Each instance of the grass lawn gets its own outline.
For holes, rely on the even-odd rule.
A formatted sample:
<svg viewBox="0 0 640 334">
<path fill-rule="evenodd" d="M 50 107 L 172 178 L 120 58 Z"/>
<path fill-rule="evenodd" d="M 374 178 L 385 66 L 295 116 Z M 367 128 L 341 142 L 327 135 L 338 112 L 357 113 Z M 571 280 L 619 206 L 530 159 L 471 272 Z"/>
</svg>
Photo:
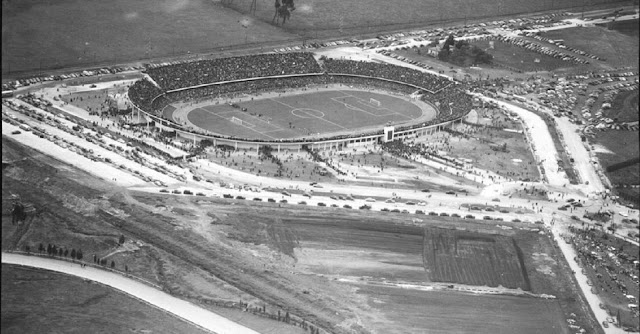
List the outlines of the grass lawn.
<svg viewBox="0 0 640 334">
<path fill-rule="evenodd" d="M 94 282 L 87 282 L 80 278 L 48 271 L 2 264 L 2 323 L 1 328 L 4 333 L 80 333 L 90 331 L 94 333 L 157 332 L 198 334 L 207 332 L 163 312 L 114 289 Z"/>
<path fill-rule="evenodd" d="M 595 60 L 591 63 L 598 63 L 607 68 L 626 67 L 628 66 L 637 68 L 638 64 L 639 50 L 638 52 L 639 44 L 637 37 L 638 25 L 638 21 L 628 21 L 635 22 L 635 35 L 627 35 L 614 30 L 609 30 L 604 27 L 581 27 L 549 31 L 542 34 L 543 37 L 554 39 L 564 39 L 567 46 L 590 53 L 606 60 L 606 63 L 601 63 Z"/>
<path fill-rule="evenodd" d="M 395 124 L 406 123 L 423 115 L 420 107 L 402 98 L 377 93 L 362 91 L 337 91 L 323 91 L 267 98 L 258 98 L 251 101 L 237 102 L 238 109 L 225 104 L 204 106 L 190 111 L 187 117 L 190 122 L 206 130 L 224 135 L 239 137 L 263 139 L 276 139 L 291 138 L 328 133 L 352 133 L 356 129 L 382 127 L 388 122 Z M 370 103 L 370 97 L 380 102 L 380 106 Z M 432 117 L 436 115 L 433 109 Z M 238 118 L 243 123 L 238 123 Z M 240 109 L 245 107 L 247 111 Z"/>
<path fill-rule="evenodd" d="M 244 29 L 238 22 L 243 16 L 215 1 L 199 0 L 159 0 L 144 0 L 138 1 L 116 0 L 110 1 L 80 0 L 47 1 L 39 0 L 22 1 L 2 1 L 2 73 L 72 66 L 88 65 L 93 63 L 122 62 L 147 58 L 201 52 L 239 44 L 286 40 L 292 38 L 290 34 L 268 24 L 255 22 Z"/>
<path fill-rule="evenodd" d="M 606 117 L 611 118 L 615 120 L 617 117 L 617 122 L 631 122 L 638 121 L 639 117 L 638 100 L 639 102 L 639 93 L 637 89 L 632 91 L 622 92 L 618 94 L 611 104 L 611 108 L 603 112 Z"/>
<path fill-rule="evenodd" d="M 546 2 L 519 0 L 502 1 L 498 0 L 488 0 L 481 3 L 470 0 L 443 1 L 429 0 L 399 0 L 393 1 L 371 0 L 350 1 L 328 0 L 295 1 L 296 9 L 291 15 L 291 20 L 286 23 L 284 28 L 292 32 L 306 34 L 313 37 L 316 33 L 320 35 L 356 32 L 361 33 L 374 32 L 383 29 L 399 29 L 408 25 L 421 26 L 456 19 L 460 20 L 539 11 L 581 6 L 585 4 L 589 7 L 607 2 L 603 0 L 589 0 L 585 3 L 569 0 L 556 0 L 552 3 Z M 275 10 L 272 2 L 258 2 L 255 17 L 259 20 L 271 23 Z M 229 6 L 243 13 L 248 13 L 252 0 L 236 0 Z"/>
<path fill-rule="evenodd" d="M 580 66 L 570 62 L 564 61 L 560 59 L 528 50 L 524 48 L 495 40 L 494 43 L 494 49 L 489 49 L 490 45 L 489 41 L 476 41 L 472 43 L 494 56 L 493 62 L 496 64 L 518 69 L 525 72 L 542 71 L 549 71 L 561 68 L 566 68 Z M 481 65 L 481 67 L 492 67 L 489 65 Z M 540 62 L 534 62 L 537 58 Z"/>
<path fill-rule="evenodd" d="M 613 185 L 620 184 L 636 185 L 640 184 L 640 164 L 637 164 L 611 172 L 606 172 L 607 167 L 639 156 L 640 146 L 637 132 L 620 130 L 607 130 L 609 131 L 596 132 L 595 142 L 605 147 L 613 153 L 597 153 L 597 156 L 610 181 Z M 640 206 L 640 189 L 636 188 L 616 188 L 616 192 L 624 201 L 632 204 L 636 207 Z"/>
</svg>

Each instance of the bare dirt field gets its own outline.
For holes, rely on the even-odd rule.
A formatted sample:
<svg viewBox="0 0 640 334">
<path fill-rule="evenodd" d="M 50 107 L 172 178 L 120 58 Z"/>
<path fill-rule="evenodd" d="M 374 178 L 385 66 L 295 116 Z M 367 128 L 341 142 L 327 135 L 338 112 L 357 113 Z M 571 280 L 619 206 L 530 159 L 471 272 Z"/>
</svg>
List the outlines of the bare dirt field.
<svg viewBox="0 0 640 334">
<path fill-rule="evenodd" d="M 58 273 L 2 264 L 2 323 L 1 328 L 4 333 L 53 332 L 78 333 L 86 332 L 89 327 L 92 332 L 146 333 L 151 332 L 178 333 L 207 333 L 207 332 L 187 323 L 172 317 L 165 313 L 131 297 L 105 286 L 78 278 Z"/>
<path fill-rule="evenodd" d="M 390 333 L 491 333 L 515 332 L 520 333 L 567 333 L 568 329 L 558 302 L 554 300 L 543 300 L 525 297 L 476 295 L 454 292 L 428 291 L 418 291 L 389 287 L 358 285 L 358 293 L 367 297 L 373 313 L 377 315 L 373 325 L 381 332 Z M 404 324 L 402 331 L 397 326 L 398 322 Z"/>
<path fill-rule="evenodd" d="M 120 188 L 107 186 L 104 182 L 46 157 L 30 158 L 35 152 L 23 148 L 7 138 L 3 138 L 3 159 L 28 157 L 3 169 L 3 199 L 14 193 L 21 195 L 24 202 L 32 203 L 40 214 L 19 225 L 12 225 L 8 215 L 3 215 L 2 249 L 21 249 L 30 244 L 32 251 L 41 243 L 82 249 L 86 260 L 91 261 L 93 255 L 113 261 L 117 271 L 127 265 L 129 273 L 149 280 L 173 294 L 213 310 L 225 307 L 225 312 L 238 312 L 240 301 L 250 305 L 251 312 L 235 313 L 234 320 L 255 329 L 271 329 L 268 333 L 298 333 L 299 328 L 270 318 L 285 312 L 335 333 L 368 333 L 386 328 L 392 323 L 399 332 L 410 332 L 417 326 L 427 329 L 446 325 L 425 321 L 423 313 L 416 314 L 406 321 L 391 320 L 386 324 L 376 324 L 377 314 L 371 312 L 376 297 L 361 293 L 351 284 L 336 280 L 343 277 L 369 280 L 426 281 L 422 257 L 424 224 L 484 233 L 511 234 L 525 255 L 523 262 L 530 279 L 532 292 L 554 295 L 565 319 L 573 312 L 581 326 L 592 332 L 597 332 L 570 272 L 547 236 L 524 230 L 507 231 L 482 221 L 430 216 L 414 221 L 401 214 L 300 206 L 273 203 L 129 192 Z M 528 310 L 556 306 L 543 299 L 532 299 L 530 304 L 515 309 L 549 328 L 563 328 L 565 323 L 557 311 L 537 312 L 534 317 Z M 450 322 L 472 318 L 486 322 L 486 313 L 465 314 L 456 313 Z M 383 312 L 402 312 L 407 306 L 389 299 Z M 502 316 L 491 296 L 482 310 L 499 312 L 491 317 Z M 120 234 L 128 240 L 126 247 L 117 245 Z M 451 305 L 457 305 L 458 295 L 452 294 Z M 353 266 L 345 266 L 335 259 L 344 259 Z M 517 229 L 518 223 L 500 222 Z M 448 302 L 443 294 L 443 301 L 432 307 Z M 513 326 L 506 324 L 503 331 L 507 331 Z"/>
<path fill-rule="evenodd" d="M 499 285 L 509 288 L 519 288 L 525 290 L 530 290 L 528 278 L 525 270 L 521 251 L 515 242 L 509 236 L 491 235 L 458 231 L 453 232 L 439 229 L 424 229 L 424 245 L 423 256 L 426 268 L 432 281 L 456 283 L 494 287 Z"/>
</svg>

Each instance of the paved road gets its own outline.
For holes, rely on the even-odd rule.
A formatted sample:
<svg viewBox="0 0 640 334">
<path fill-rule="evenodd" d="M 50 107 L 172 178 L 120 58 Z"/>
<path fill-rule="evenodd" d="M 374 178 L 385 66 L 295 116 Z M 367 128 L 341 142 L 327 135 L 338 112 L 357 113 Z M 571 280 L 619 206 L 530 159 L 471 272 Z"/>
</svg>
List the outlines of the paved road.
<svg viewBox="0 0 640 334">
<path fill-rule="evenodd" d="M 256 334 L 260 333 L 234 322 L 217 314 L 204 309 L 189 302 L 177 298 L 137 281 L 112 272 L 90 267 L 81 268 L 79 264 L 53 259 L 2 252 L 1 259 L 3 264 L 15 264 L 44 269 L 64 273 L 98 282 L 114 288 L 140 299 L 154 306 L 170 313 L 188 322 L 218 334 Z"/>
</svg>

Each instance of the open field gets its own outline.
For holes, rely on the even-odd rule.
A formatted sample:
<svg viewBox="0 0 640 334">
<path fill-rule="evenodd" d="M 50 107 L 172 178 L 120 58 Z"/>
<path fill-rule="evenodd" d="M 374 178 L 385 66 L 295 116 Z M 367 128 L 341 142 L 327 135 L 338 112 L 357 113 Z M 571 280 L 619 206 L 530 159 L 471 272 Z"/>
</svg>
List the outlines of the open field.
<svg viewBox="0 0 640 334">
<path fill-rule="evenodd" d="M 24 249 L 25 244 L 35 249 L 40 242 L 81 249 L 90 262 L 93 255 L 115 261 L 117 271 L 128 265 L 129 273 L 147 279 L 163 287 L 174 295 L 198 303 L 211 310 L 243 301 L 254 307 L 266 306 L 267 315 L 286 311 L 336 333 L 366 333 L 379 327 L 368 300 L 349 284 L 330 279 L 333 275 L 392 279 L 400 281 L 427 281 L 422 258 L 422 227 L 407 221 L 406 216 L 399 214 L 313 207 L 217 199 L 208 197 L 188 197 L 132 192 L 114 187 L 52 159 L 37 154 L 38 159 L 29 158 L 15 163 L 3 170 L 3 198 L 14 192 L 42 213 L 21 225 L 11 225 L 9 216 L 3 215 L 2 249 Z M 589 323 L 589 313 L 583 309 L 579 291 L 547 237 L 528 231 L 505 231 L 485 222 L 442 217 L 425 216 L 425 224 L 486 233 L 512 234 L 525 255 L 524 264 L 531 281 L 531 292 L 557 295 L 563 318 L 574 312 L 583 327 L 597 333 Z M 237 321 L 252 328 L 274 328 L 268 333 L 297 333 L 298 328 L 249 313 L 236 313 Z M 4 137 L 2 158 L 11 159 L 33 156 L 33 152 Z M 417 324 L 428 330 L 433 323 L 422 319 L 423 313 L 403 322 L 393 321 L 399 331 L 411 331 Z M 564 321 L 556 321 L 559 312 L 540 313 L 540 317 L 529 315 L 540 323 L 563 326 Z M 543 299 L 533 299 L 529 309 L 550 305 Z M 389 302 L 384 311 L 395 312 L 407 307 Z M 126 247 L 118 246 L 117 238 L 122 234 L 129 241 Z M 360 266 L 347 267 L 335 259 L 345 259 Z M 459 313 L 454 318 L 468 319 L 470 315 Z M 225 312 L 237 311 L 237 307 L 227 307 Z M 504 225 L 518 227 L 515 223 L 500 222 Z M 484 313 L 473 316 L 486 320 Z M 452 306 L 459 303 L 453 294 Z M 363 320 L 357 324 L 350 321 L 358 318 Z"/>
<path fill-rule="evenodd" d="M 234 0 L 228 9 L 217 1 L 195 0 L 132 1 L 118 0 L 109 2 L 68 0 L 52 2 L 36 0 L 14 2 L 4 0 L 2 8 L 3 27 L 2 44 L 2 74 L 74 66 L 86 66 L 98 63 L 120 63 L 155 57 L 180 56 L 196 53 L 228 51 L 230 47 L 249 44 L 258 48 L 272 42 L 301 41 L 303 37 L 313 38 L 351 34 L 373 33 L 412 26 L 416 27 L 446 21 L 502 16 L 510 14 L 571 8 L 582 8 L 583 3 L 588 9 L 611 3 L 605 0 L 536 2 L 521 0 L 500 1 L 492 0 L 479 5 L 470 0 L 450 2 L 407 0 L 388 2 L 369 0 L 357 3 L 332 0 L 301 1 L 283 29 L 271 25 L 274 12 L 273 2 L 259 1 L 254 16 L 247 15 L 252 0 Z M 246 29 L 238 21 L 250 21 Z"/>
<path fill-rule="evenodd" d="M 39 0 L 23 1 L 2 1 L 2 73 L 54 68 L 102 63 L 120 63 L 153 57 L 185 55 L 189 53 L 212 51 L 233 45 L 288 40 L 295 36 L 263 22 L 256 22 L 245 28 L 238 22 L 243 15 L 222 6 L 219 2 L 206 0 L 158 1 L 149 0 L 137 1 L 118 0 L 106 2 L 69 0 L 52 2 Z"/>
<path fill-rule="evenodd" d="M 524 297 L 476 295 L 453 292 L 430 291 L 426 292 L 389 287 L 366 285 L 358 285 L 358 294 L 366 296 L 373 313 L 376 314 L 375 327 L 382 333 L 435 333 L 439 334 L 452 333 L 499 333 L 514 332 L 526 334 L 543 333 L 569 333 L 558 302 L 554 300 L 543 300 Z M 403 323 L 404 330 L 398 330 L 397 323 Z M 427 329 L 424 324 L 429 324 Z"/>
<path fill-rule="evenodd" d="M 63 333 L 84 333 L 90 328 L 91 332 L 98 333 L 130 332 L 135 333 L 155 332 L 176 333 L 208 333 L 131 297 L 106 286 L 67 275 L 41 270 L 2 264 L 2 333 Z"/>
<path fill-rule="evenodd" d="M 244 138 L 267 139 L 281 139 L 329 133 L 352 133 L 356 129 L 382 127 L 390 121 L 394 124 L 405 123 L 422 116 L 423 112 L 418 105 L 401 98 L 372 92 L 345 90 L 314 92 L 269 98 L 261 98 L 237 103 L 237 108 L 224 104 L 204 106 L 190 111 L 187 117 L 189 121 L 203 129 L 219 134 Z M 435 110 L 425 110 L 428 116 L 425 121 L 435 117 Z M 380 102 L 380 106 L 371 103 L 370 98 Z M 241 111 L 244 107 L 248 111 Z"/>
<path fill-rule="evenodd" d="M 632 91 L 620 92 L 611 103 L 611 108 L 604 111 L 603 114 L 606 117 L 611 118 L 618 122 L 633 122 L 639 120 L 639 90 L 634 90 Z"/>
<path fill-rule="evenodd" d="M 592 63 L 597 64 L 603 68 L 632 67 L 637 68 L 638 64 L 637 60 L 639 55 L 638 47 L 639 43 L 637 38 L 638 30 L 638 20 L 632 20 L 622 24 L 625 26 L 629 25 L 629 30 L 635 31 L 635 35 L 631 33 L 626 34 L 613 30 L 609 30 L 604 27 L 581 27 L 548 31 L 543 33 L 541 36 L 554 40 L 559 39 L 564 39 L 567 46 L 572 47 L 597 56 L 606 60 L 606 62 L 599 62 L 594 60 Z"/>
<path fill-rule="evenodd" d="M 640 30 L 638 26 L 638 20 L 627 20 L 621 21 L 611 22 L 607 24 L 602 24 L 598 26 L 603 26 L 610 30 L 614 30 L 626 35 L 638 37 L 639 36 Z"/>
<path fill-rule="evenodd" d="M 562 68 L 584 67 L 584 65 L 578 65 L 556 58 L 543 54 L 538 53 L 524 48 L 495 40 L 494 42 L 494 49 L 489 49 L 490 45 L 489 41 L 476 41 L 472 43 L 494 56 L 493 63 L 504 66 L 508 68 L 514 68 L 524 72 L 550 71 Z M 481 67 L 486 68 L 491 68 L 491 65 L 482 64 Z"/>
<path fill-rule="evenodd" d="M 519 288 L 523 290 L 531 290 L 527 275 L 522 262 L 522 252 L 512 238 L 504 236 L 445 230 L 441 229 L 425 228 L 423 257 L 426 269 L 432 281 L 496 287 L 500 285 L 509 288 Z"/>
<path fill-rule="evenodd" d="M 574 7 L 582 8 L 583 4 L 589 9 L 600 4 L 608 3 L 603 0 L 589 0 L 584 3 L 573 0 L 557 0 L 551 3 L 547 2 L 535 2 L 520 0 L 501 1 L 497 0 L 485 1 L 481 4 L 473 1 L 454 1 L 450 2 L 409 0 L 403 0 L 388 2 L 377 0 L 370 0 L 354 2 L 331 0 L 312 0 L 310 1 L 295 1 L 296 9 L 291 15 L 291 20 L 284 25 L 285 30 L 301 34 L 305 34 L 310 37 L 354 33 L 371 33 L 385 29 L 400 29 L 407 26 L 421 26 L 447 21 L 494 17 L 520 13 L 525 13 Z M 256 11 L 255 18 L 265 22 L 271 22 L 274 15 L 274 8 L 271 2 L 259 2 Z M 244 13 L 248 13 L 252 0 L 236 0 L 230 3 L 230 7 Z"/>
<path fill-rule="evenodd" d="M 638 175 L 640 175 L 640 164 L 636 164 L 611 172 L 606 172 L 606 167 L 637 157 L 640 150 L 640 142 L 638 138 L 638 133 L 634 131 L 616 130 L 609 130 L 595 133 L 595 143 L 603 146 L 609 151 L 599 151 L 597 154 L 599 161 L 613 185 L 621 184 L 638 185 Z M 640 206 L 640 188 L 617 188 L 616 191 L 626 202 L 633 203 L 636 207 Z"/>
</svg>

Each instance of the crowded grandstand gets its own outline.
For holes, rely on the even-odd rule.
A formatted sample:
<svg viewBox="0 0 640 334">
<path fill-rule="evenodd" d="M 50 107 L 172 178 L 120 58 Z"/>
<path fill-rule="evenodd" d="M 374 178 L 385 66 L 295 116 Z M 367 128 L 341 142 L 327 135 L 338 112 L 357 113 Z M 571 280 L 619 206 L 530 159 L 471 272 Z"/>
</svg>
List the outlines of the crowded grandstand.
<svg viewBox="0 0 640 334">
<path fill-rule="evenodd" d="M 168 117 L 163 117 L 163 110 L 173 102 L 196 101 L 217 98 L 231 99 L 242 94 L 256 95 L 260 93 L 333 84 L 342 84 L 364 88 L 373 87 L 396 93 L 419 96 L 421 100 L 435 106 L 438 113 L 437 117 L 427 122 L 399 127 L 396 131 L 429 126 L 459 119 L 472 109 L 472 98 L 467 94 L 465 85 L 447 78 L 405 67 L 386 64 L 346 60 L 337 60 L 324 57 L 317 61 L 311 53 L 289 53 L 287 54 L 265 54 L 206 60 L 150 68 L 146 70 L 146 78 L 138 81 L 129 89 L 129 98 L 133 104 L 152 118 L 172 128 L 197 134 L 211 136 L 208 132 L 185 128 Z M 348 138 L 357 135 L 342 135 L 325 138 L 330 140 Z M 356 136 L 381 134 L 383 129 L 370 133 L 360 133 Z M 215 137 L 239 140 L 246 139 L 219 135 Z M 295 142 L 303 139 L 285 139 L 286 142 Z"/>
</svg>

